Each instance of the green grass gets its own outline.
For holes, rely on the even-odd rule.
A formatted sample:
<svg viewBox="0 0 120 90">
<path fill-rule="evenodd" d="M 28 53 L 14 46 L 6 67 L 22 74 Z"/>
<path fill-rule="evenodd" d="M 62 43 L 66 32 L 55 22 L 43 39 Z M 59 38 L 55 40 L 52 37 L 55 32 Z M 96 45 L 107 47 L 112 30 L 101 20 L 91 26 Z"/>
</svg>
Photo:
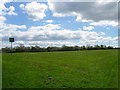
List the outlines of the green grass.
<svg viewBox="0 0 120 90">
<path fill-rule="evenodd" d="M 0 89 L 2 89 L 2 54 L 0 52 Z"/>
<path fill-rule="evenodd" d="M 49 52 L 29 53 L 13 53 L 15 54 L 11 55 L 8 53 L 4 53 L 2 62 L 3 66 L 3 80 L 2 85 L 3 83 L 3 88 L 117 88 L 118 86 L 118 51 L 116 50 L 91 50 L 89 51 L 81 51 L 61 52 Z"/>
</svg>

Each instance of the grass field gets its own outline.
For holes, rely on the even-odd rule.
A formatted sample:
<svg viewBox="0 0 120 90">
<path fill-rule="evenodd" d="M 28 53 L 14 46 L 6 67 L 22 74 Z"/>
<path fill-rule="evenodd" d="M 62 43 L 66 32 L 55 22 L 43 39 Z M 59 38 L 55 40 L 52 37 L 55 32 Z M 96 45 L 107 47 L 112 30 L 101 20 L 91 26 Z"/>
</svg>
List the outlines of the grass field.
<svg viewBox="0 0 120 90">
<path fill-rule="evenodd" d="M 118 51 L 116 50 L 89 50 L 87 51 L 80 51 L 60 52 L 48 52 L 28 53 L 13 53 L 15 54 L 11 55 L 8 53 L 4 53 L 2 58 L 3 58 L 2 62 L 3 66 L 3 80 L 2 85 L 3 83 L 3 88 L 117 88 L 118 86 Z"/>
<path fill-rule="evenodd" d="M 2 89 L 2 54 L 0 52 L 0 89 Z"/>
</svg>

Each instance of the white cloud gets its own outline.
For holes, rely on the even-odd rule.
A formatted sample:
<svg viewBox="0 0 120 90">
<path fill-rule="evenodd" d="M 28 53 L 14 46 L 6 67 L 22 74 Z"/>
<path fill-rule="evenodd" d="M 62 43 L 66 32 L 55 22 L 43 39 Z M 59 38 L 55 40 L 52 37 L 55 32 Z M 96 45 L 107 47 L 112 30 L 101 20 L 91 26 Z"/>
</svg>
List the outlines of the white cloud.
<svg viewBox="0 0 120 90">
<path fill-rule="evenodd" d="M 20 4 L 20 7 L 21 9 L 25 9 L 25 5 L 24 4 Z"/>
<path fill-rule="evenodd" d="M 117 35 L 116 37 L 112 38 L 112 41 L 114 41 L 118 42 L 118 38 L 119 39 Z"/>
<path fill-rule="evenodd" d="M 48 0 L 46 1 L 57 2 L 97 2 L 101 4 L 103 3 L 106 4 L 108 2 L 119 2 L 119 0 L 104 0 L 106 1 L 102 0 L 89 0 L 91 1 L 87 0 Z"/>
<path fill-rule="evenodd" d="M 60 24 L 47 24 L 43 26 L 33 26 L 29 28 L 29 31 L 35 31 L 33 30 L 42 31 L 49 31 L 53 30 L 51 31 L 56 30 L 62 29 L 61 28 Z"/>
<path fill-rule="evenodd" d="M 99 33 L 92 31 L 74 30 L 76 31 L 64 29 L 58 24 L 49 24 L 42 26 L 33 26 L 29 28 L 27 29 L 29 30 L 23 30 L 25 31 L 18 30 L 21 29 L 25 29 L 27 28 L 23 25 L 19 26 L 17 25 L 13 25 L 9 24 L 11 25 L 4 25 L 4 26 L 3 30 L 4 29 L 2 33 L 3 37 L 3 40 L 8 40 L 9 35 L 10 37 L 11 32 L 12 34 L 16 39 L 18 41 L 22 41 L 20 40 L 25 41 L 50 41 L 48 40 L 52 41 L 57 40 L 55 41 L 67 40 L 65 41 L 73 40 L 84 41 L 82 42 L 88 41 L 92 43 L 96 41 L 100 41 L 101 43 L 101 39 L 105 41 L 107 40 L 104 40 L 108 37 L 106 36 L 107 37 L 103 36 L 106 35 L 102 32 Z"/>
<path fill-rule="evenodd" d="M 115 2 L 110 2 L 112 1 L 106 2 L 104 3 L 103 1 L 99 2 L 99 0 L 98 0 L 95 2 L 54 2 L 54 0 L 48 0 L 49 9 L 53 12 L 53 16 L 58 17 L 70 16 L 74 16 L 76 17 L 76 21 L 81 22 L 90 22 L 94 21 L 95 22 L 104 21 L 102 20 L 107 21 L 117 21 L 118 12 L 117 7 L 118 9 L 117 4 L 119 3 Z"/>
<path fill-rule="evenodd" d="M 7 24 L 8 27 L 12 29 L 16 29 L 16 30 L 18 29 L 23 30 L 21 29 L 26 29 L 27 28 L 26 25 L 19 25 Z"/>
<path fill-rule="evenodd" d="M 45 22 L 49 23 L 53 23 L 53 20 L 46 20 Z"/>
<path fill-rule="evenodd" d="M 105 42 L 109 42 L 110 41 L 114 43 L 117 42 L 118 37 L 112 37 L 114 38 L 106 36 L 105 37 L 105 33 L 103 32 L 98 32 L 86 30 L 87 31 L 81 30 L 74 30 L 76 31 L 64 29 L 60 26 L 62 25 L 56 24 L 49 24 L 42 26 L 33 26 L 27 29 L 25 25 L 18 25 L 6 24 L 2 24 L 5 26 L 1 26 L 0 29 L 1 34 L 0 36 L 2 36 L 4 42 L 7 41 L 8 41 L 8 39 L 11 35 L 12 32 L 12 36 L 15 37 L 15 41 L 16 45 L 17 45 L 21 43 L 27 45 L 39 45 L 44 47 L 45 46 L 49 46 L 51 45 L 56 46 L 60 46 L 64 44 L 69 45 L 84 45 L 88 44 L 93 45 L 97 43 L 95 42 L 101 42 L 101 43 Z M 30 42 L 28 43 L 25 42 Z"/>
<path fill-rule="evenodd" d="M 36 21 L 38 21 L 42 19 L 46 16 L 45 12 L 47 9 L 47 5 L 40 3 L 34 2 L 33 2 L 26 4 L 27 5 L 22 4 L 21 3 L 20 8 L 26 12 L 31 20 Z"/>
<path fill-rule="evenodd" d="M 7 19 L 3 16 L 0 16 L 0 24 L 4 23 L 6 20 Z"/>
<path fill-rule="evenodd" d="M 104 32 L 100 32 L 99 34 L 100 36 L 104 36 L 106 34 Z"/>
<path fill-rule="evenodd" d="M 66 45 L 71 45 L 69 46 L 74 45 L 75 45 L 75 42 L 73 41 L 32 41 L 27 43 L 30 45 L 39 45 L 43 47 L 54 46 L 61 46 L 65 44 Z"/>
<path fill-rule="evenodd" d="M 7 8 L 5 5 L 7 3 L 13 1 L 11 0 L 1 0 L 0 3 L 0 15 L 3 15 L 1 16 L 6 15 L 17 15 L 17 13 L 15 13 L 15 9 L 14 6 L 11 6 Z"/>
<path fill-rule="evenodd" d="M 112 14 L 114 14 L 115 13 L 111 13 L 111 18 L 112 19 L 107 18 L 107 20 L 100 20 L 104 17 L 103 16 L 106 17 L 105 15 L 101 16 L 100 18 L 94 16 L 94 15 L 101 14 L 97 10 L 93 15 L 93 18 L 90 17 L 93 12 L 91 12 L 90 11 L 90 16 L 89 16 L 88 11 L 81 10 L 82 6 L 76 5 L 74 7 L 74 2 L 73 4 L 74 8 L 69 8 L 69 7 L 70 6 L 66 6 L 66 3 L 63 5 L 63 3 L 57 3 L 61 5 L 57 6 L 56 8 L 56 5 L 52 7 L 53 9 L 53 15 L 56 16 L 62 17 L 65 16 L 71 16 L 71 15 L 76 17 L 76 21 L 80 22 L 92 22 L 89 24 L 93 26 L 85 26 L 84 25 L 83 30 L 74 30 L 63 29 L 60 24 L 49 24 L 54 21 L 52 20 L 47 20 L 46 22 L 50 23 L 48 24 L 43 26 L 31 26 L 31 27 L 27 29 L 28 28 L 24 25 L 21 25 L 5 24 L 6 19 L 4 16 L 0 16 L 0 33 L 1 31 L 0 37 L 4 38 L 3 39 L 3 41 L 7 41 L 9 37 L 11 34 L 12 32 L 12 36 L 15 37 L 15 43 L 17 44 L 21 43 L 26 45 L 38 44 L 42 46 L 47 45 L 45 46 L 51 45 L 55 45 L 57 46 L 65 44 L 68 45 L 77 45 L 75 44 L 82 45 L 86 45 L 86 42 L 90 44 L 93 44 L 97 42 L 106 42 L 110 41 L 113 42 L 117 42 L 118 38 L 119 37 L 111 37 L 105 36 L 105 34 L 104 32 L 100 32 L 98 33 L 94 31 L 90 31 L 94 29 L 94 26 L 104 26 L 102 25 L 109 26 L 117 26 L 117 24 L 115 20 L 115 18 L 112 18 Z M 24 10 L 29 16 L 31 20 L 36 21 L 43 19 L 46 15 L 45 14 L 45 10 L 47 10 L 47 6 L 44 4 L 39 3 L 35 2 L 32 2 L 25 5 L 23 4 L 20 5 L 20 8 Z M 0 15 L 18 15 L 14 12 L 15 10 L 16 9 L 12 6 L 11 6 L 8 8 L 7 9 L 3 3 L 0 7 L 1 9 L 2 7 L 2 14 Z M 58 6 L 62 5 L 64 7 L 68 7 L 68 8 L 62 11 L 61 10 L 62 6 L 61 7 Z M 81 7 L 80 10 L 81 11 L 77 10 L 78 7 Z M 102 8 L 99 10 L 102 12 L 103 7 L 101 6 Z M 83 16 L 84 14 L 88 14 L 88 15 Z M 111 2 L 110 8 L 112 4 L 113 5 Z M 75 7 L 77 9 L 76 10 L 74 9 Z M 106 8 L 105 5 L 104 8 Z M 111 12 L 112 12 L 113 11 L 108 11 Z M 88 6 L 87 8 L 89 9 Z M 94 4 L 96 3 L 92 3 Z M 70 5 L 72 5 L 71 3 Z M 94 5 L 93 6 L 94 9 Z M 91 11 L 91 7 L 90 10 Z"/>
<path fill-rule="evenodd" d="M 17 34 L 15 35 L 19 36 L 19 32 L 23 32 L 21 31 L 24 30 L 27 28 L 26 25 L 16 25 L 10 24 L 0 23 L 0 37 L 4 40 L 2 41 L 7 40 L 8 40 L 8 36 L 9 37 L 12 35 Z"/>
<path fill-rule="evenodd" d="M 8 15 L 16 15 L 18 14 L 14 12 L 15 10 L 16 9 L 12 6 L 10 6 L 8 10 L 8 12 L 9 10 Z"/>
<path fill-rule="evenodd" d="M 93 22 L 89 24 L 91 25 L 96 26 L 118 26 L 118 23 L 114 21 L 101 21 L 97 22 Z"/>
<path fill-rule="evenodd" d="M 77 16 L 76 19 L 77 22 L 93 22 L 93 20 L 91 20 L 83 19 L 81 15 L 79 14 L 78 16 L 77 14 L 74 16 Z"/>
<path fill-rule="evenodd" d="M 6 8 L 3 2 L 0 2 L 0 15 L 3 15 L 3 10 L 7 9 Z"/>
<path fill-rule="evenodd" d="M 83 30 L 88 30 L 89 31 L 94 29 L 94 27 L 92 26 L 85 26 L 84 25 Z"/>
</svg>

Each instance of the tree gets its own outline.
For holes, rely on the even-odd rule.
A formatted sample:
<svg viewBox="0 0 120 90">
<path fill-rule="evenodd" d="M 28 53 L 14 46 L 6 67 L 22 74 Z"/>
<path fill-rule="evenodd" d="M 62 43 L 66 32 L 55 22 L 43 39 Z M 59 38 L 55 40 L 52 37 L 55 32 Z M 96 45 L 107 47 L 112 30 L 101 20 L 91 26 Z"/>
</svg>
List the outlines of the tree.
<svg viewBox="0 0 120 90">
<path fill-rule="evenodd" d="M 2 48 L 2 52 L 6 52 L 9 53 L 11 51 L 10 48 L 6 47 L 4 48 Z"/>
<path fill-rule="evenodd" d="M 56 51 L 60 51 L 62 49 L 58 47 L 47 47 L 47 51 L 49 52 Z"/>
<path fill-rule="evenodd" d="M 25 52 L 25 48 L 24 44 L 19 44 L 19 46 L 17 47 L 15 47 L 15 51 L 18 52 Z"/>
<path fill-rule="evenodd" d="M 79 50 L 82 49 L 78 46 L 74 46 L 73 49 L 75 50 Z"/>
</svg>

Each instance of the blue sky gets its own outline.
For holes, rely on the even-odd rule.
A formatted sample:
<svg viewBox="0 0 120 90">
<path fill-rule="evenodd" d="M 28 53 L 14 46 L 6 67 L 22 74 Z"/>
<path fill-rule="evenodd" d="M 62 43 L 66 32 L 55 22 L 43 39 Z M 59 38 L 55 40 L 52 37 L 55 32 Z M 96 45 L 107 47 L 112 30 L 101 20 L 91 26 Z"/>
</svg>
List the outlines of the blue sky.
<svg viewBox="0 0 120 90">
<path fill-rule="evenodd" d="M 61 46 L 65 44 L 66 45 L 72 46 L 76 45 L 80 46 L 89 44 L 90 45 L 100 44 L 111 45 L 116 47 L 118 43 L 117 44 L 118 38 L 118 34 L 117 13 L 117 3 L 113 2 L 100 2 L 102 3 L 96 2 L 90 2 L 92 3 L 87 2 L 83 3 L 84 2 L 76 2 L 78 3 L 72 2 L 52 2 L 48 0 L 48 2 L 2 2 L 1 5 L 0 10 L 1 8 L 0 15 L 0 21 L 1 19 L 0 26 L 1 36 L 3 40 L 3 47 L 8 46 L 10 45 L 8 41 L 8 38 L 12 36 L 13 37 L 15 38 L 14 46 L 18 46 L 19 44 L 23 44 L 27 46 L 34 45 L 38 45 L 42 47 L 53 46 Z"/>
</svg>

